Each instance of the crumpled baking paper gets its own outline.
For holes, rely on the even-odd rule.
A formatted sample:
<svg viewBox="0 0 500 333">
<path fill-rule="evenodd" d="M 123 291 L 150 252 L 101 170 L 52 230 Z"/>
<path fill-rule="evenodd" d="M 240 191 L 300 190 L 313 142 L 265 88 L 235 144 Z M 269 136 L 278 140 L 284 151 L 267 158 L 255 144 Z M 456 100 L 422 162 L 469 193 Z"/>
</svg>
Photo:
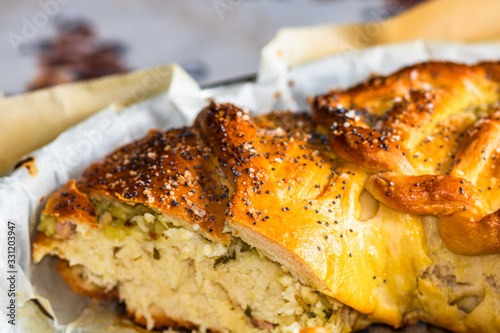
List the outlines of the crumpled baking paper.
<svg viewBox="0 0 500 333">
<path fill-rule="evenodd" d="M 261 66 L 257 81 L 203 90 L 178 66 L 169 67 L 170 80 L 167 91 L 157 96 L 124 108 L 118 112 L 116 105 L 108 107 L 59 135 L 54 141 L 31 154 L 32 160 L 24 163 L 9 176 L 0 179 L 0 273 L 0 332 L 117 332 L 136 332 L 140 330 L 118 315 L 114 304 L 97 304 L 75 294 L 62 281 L 54 266 L 56 261 L 47 257 L 39 266 L 31 263 L 30 241 L 45 199 L 54 191 L 72 177 L 78 176 L 87 165 L 102 158 L 117 147 L 144 136 L 150 128 L 166 129 L 192 123 L 197 113 L 212 99 L 222 102 L 230 102 L 249 109 L 255 114 L 268 112 L 275 109 L 308 110 L 306 101 L 308 96 L 324 92 L 330 88 L 344 88 L 359 82 L 374 74 L 388 74 L 404 66 L 433 59 L 470 63 L 486 60 L 500 60 L 500 43 L 476 44 L 463 44 L 423 41 L 415 41 L 352 51 L 295 66 L 288 61 L 281 48 L 271 44 L 263 50 Z M 9 282 L 5 274 L 9 271 L 15 271 L 17 312 L 15 326 L 9 324 L 8 298 Z M 14 226 L 16 253 L 15 267 L 7 267 L 9 221 Z M 149 88 L 144 84 L 145 94 Z M 131 103 L 123 103 L 122 107 Z"/>
</svg>

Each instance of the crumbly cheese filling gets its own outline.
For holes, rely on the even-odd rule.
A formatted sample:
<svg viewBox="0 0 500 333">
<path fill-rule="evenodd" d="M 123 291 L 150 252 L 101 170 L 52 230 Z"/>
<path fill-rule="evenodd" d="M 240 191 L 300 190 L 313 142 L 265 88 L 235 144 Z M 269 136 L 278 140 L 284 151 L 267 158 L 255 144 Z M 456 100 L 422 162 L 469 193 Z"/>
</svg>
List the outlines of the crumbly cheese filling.
<svg viewBox="0 0 500 333">
<path fill-rule="evenodd" d="M 347 332 L 351 330 L 350 325 L 353 310 L 301 283 L 282 266 L 266 258 L 256 249 L 234 237 L 229 247 L 210 241 L 193 231 L 176 225 L 160 212 L 139 204 L 133 206 L 116 201 L 102 199 L 94 202 L 99 216 L 100 230 L 94 230 L 79 224 L 73 234 L 66 239 L 60 239 L 56 226 L 57 222 L 54 217 L 44 215 L 38 230 L 55 239 L 48 252 L 68 261 L 70 265 L 82 269 L 85 280 L 106 290 L 117 290 L 121 300 L 125 302 L 128 309 L 145 317 L 148 329 L 154 326 L 155 316 L 165 316 L 189 321 L 203 327 L 229 332 L 297 332 L 301 327 L 320 326 L 328 328 L 335 332 Z"/>
</svg>

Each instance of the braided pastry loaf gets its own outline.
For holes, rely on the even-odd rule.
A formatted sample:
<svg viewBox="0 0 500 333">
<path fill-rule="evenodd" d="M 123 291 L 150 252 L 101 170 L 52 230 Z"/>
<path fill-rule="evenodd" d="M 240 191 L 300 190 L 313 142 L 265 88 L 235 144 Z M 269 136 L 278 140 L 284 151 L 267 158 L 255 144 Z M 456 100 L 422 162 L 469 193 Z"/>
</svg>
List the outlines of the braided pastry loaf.
<svg viewBox="0 0 500 333">
<path fill-rule="evenodd" d="M 349 332 L 379 321 L 396 327 L 422 320 L 459 332 L 500 332 L 500 195 L 500 167 L 495 154 L 500 154 L 500 117 L 494 106 L 499 99 L 500 66 L 495 62 L 472 66 L 434 62 L 408 67 L 388 77 L 372 79 L 346 91 L 334 91 L 311 99 L 312 116 L 281 111 L 256 117 L 233 105 L 212 103 L 200 113 L 193 127 L 164 131 L 152 131 L 143 139 L 123 147 L 88 168 L 80 178 L 69 182 L 49 198 L 34 241 L 34 262 L 38 262 L 47 254 L 59 256 L 61 276 L 78 292 L 95 298 L 112 296 L 124 302 L 130 317 L 149 328 L 166 326 L 208 329 L 223 332 L 322 332 L 326 331 Z"/>
</svg>

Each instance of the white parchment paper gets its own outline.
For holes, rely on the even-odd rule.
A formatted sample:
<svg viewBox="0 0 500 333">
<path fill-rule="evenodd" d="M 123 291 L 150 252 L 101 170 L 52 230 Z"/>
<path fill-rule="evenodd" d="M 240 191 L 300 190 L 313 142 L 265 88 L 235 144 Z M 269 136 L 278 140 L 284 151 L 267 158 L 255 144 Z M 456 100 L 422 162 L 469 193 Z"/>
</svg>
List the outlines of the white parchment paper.
<svg viewBox="0 0 500 333">
<path fill-rule="evenodd" d="M 280 50 L 269 48 L 263 50 L 261 64 L 257 82 L 203 90 L 178 66 L 173 69 L 171 86 L 167 92 L 118 112 L 111 107 L 100 112 L 60 135 L 56 140 L 32 154 L 38 172 L 32 176 L 24 166 L 16 170 L 9 176 L 0 179 L 0 326 L 0 332 L 111 332 L 137 332 L 136 328 L 116 314 L 115 304 L 96 304 L 75 294 L 62 281 L 55 269 L 53 260 L 47 258 L 39 265 L 31 264 L 30 240 L 45 198 L 72 177 L 78 176 L 85 167 L 122 145 L 144 136 L 149 129 L 156 128 L 166 129 L 192 123 L 197 113 L 207 104 L 207 100 L 211 98 L 221 102 L 230 102 L 249 109 L 255 114 L 268 112 L 275 109 L 308 110 L 306 97 L 324 92 L 330 88 L 344 88 L 359 82 L 374 74 L 388 74 L 404 66 L 433 59 L 472 63 L 484 60 L 500 60 L 500 43 L 480 44 L 462 44 L 421 41 L 406 43 L 382 46 L 340 54 L 298 66 L 287 63 Z M 9 285 L 8 271 L 15 271 L 17 317 L 15 326 L 8 324 Z M 8 266 L 8 224 L 15 225 L 16 260 L 14 268 Z M 44 309 L 34 303 L 32 299 L 37 299 Z"/>
</svg>

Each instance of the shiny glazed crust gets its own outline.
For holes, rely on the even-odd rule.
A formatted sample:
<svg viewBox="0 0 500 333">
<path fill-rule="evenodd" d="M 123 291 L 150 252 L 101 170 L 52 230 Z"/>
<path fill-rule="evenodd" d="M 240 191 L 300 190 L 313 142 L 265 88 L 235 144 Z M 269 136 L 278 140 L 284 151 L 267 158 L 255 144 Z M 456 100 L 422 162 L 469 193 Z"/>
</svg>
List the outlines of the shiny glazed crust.
<svg viewBox="0 0 500 333">
<path fill-rule="evenodd" d="M 367 189 L 373 196 L 393 209 L 412 214 L 440 216 L 440 231 L 446 245 L 455 253 L 470 255 L 500 253 L 500 212 L 496 206 L 493 212 L 480 188 L 474 184 L 479 173 L 488 170 L 496 180 L 498 174 L 496 158 L 500 144 L 500 111 L 496 110 L 499 96 L 498 74 L 500 65 L 495 63 L 487 63 L 471 66 L 447 63 L 432 62 L 406 68 L 386 78 L 377 78 L 346 91 L 334 91 L 326 95 L 317 97 L 312 103 L 313 118 L 324 125 L 331 124 L 330 147 L 342 158 L 362 166 L 376 175 L 369 178 Z M 476 121 L 480 114 L 487 114 L 455 140 L 441 133 L 449 130 L 441 124 L 461 112 Z M 438 159 L 436 170 L 421 170 L 422 164 L 434 158 L 422 146 L 436 146 L 449 152 L 443 159 Z M 361 115 L 347 116 L 350 109 L 363 111 Z M 488 194 L 498 197 L 500 186 L 495 186 L 494 192 Z M 447 171 L 441 162 L 453 162 Z M 432 136 L 436 129 L 440 131 L 436 141 Z M 392 105 L 383 103 L 392 100 Z"/>
<path fill-rule="evenodd" d="M 44 213 L 93 226 L 95 222 L 90 214 L 81 212 L 91 198 L 102 196 L 145 205 L 163 212 L 183 226 L 195 230 L 214 242 L 229 244 L 231 235 L 242 239 L 286 267 L 303 282 L 378 321 L 398 327 L 421 318 L 452 329 L 458 327 L 439 319 L 439 313 L 420 313 L 415 300 L 417 278 L 432 262 L 428 255 L 424 229 L 419 215 L 438 215 L 441 235 L 447 247 L 455 253 L 471 255 L 500 252 L 500 226 L 496 211 L 500 208 L 499 163 L 494 154 L 499 147 L 493 106 L 498 100 L 499 67 L 495 62 L 470 66 L 448 63 L 432 62 L 409 67 L 385 78 L 375 78 L 348 90 L 331 92 L 311 99 L 312 120 L 306 115 L 285 112 L 256 117 L 233 105 L 212 103 L 199 114 L 194 126 L 170 131 L 151 131 L 145 138 L 121 148 L 89 167 L 76 182 L 71 182 L 50 198 Z M 360 221 L 362 208 L 359 199 L 365 188 L 381 203 L 377 213 L 367 221 Z M 68 201 L 66 194 L 70 189 L 76 199 Z M 60 206 L 66 203 L 72 209 L 61 211 Z M 417 182 L 423 185 L 414 192 L 413 187 Z M 37 239 L 33 255 L 37 258 Z M 473 158 L 482 160 L 477 163 L 470 162 Z M 133 316 L 140 323 L 140 314 Z"/>
</svg>

